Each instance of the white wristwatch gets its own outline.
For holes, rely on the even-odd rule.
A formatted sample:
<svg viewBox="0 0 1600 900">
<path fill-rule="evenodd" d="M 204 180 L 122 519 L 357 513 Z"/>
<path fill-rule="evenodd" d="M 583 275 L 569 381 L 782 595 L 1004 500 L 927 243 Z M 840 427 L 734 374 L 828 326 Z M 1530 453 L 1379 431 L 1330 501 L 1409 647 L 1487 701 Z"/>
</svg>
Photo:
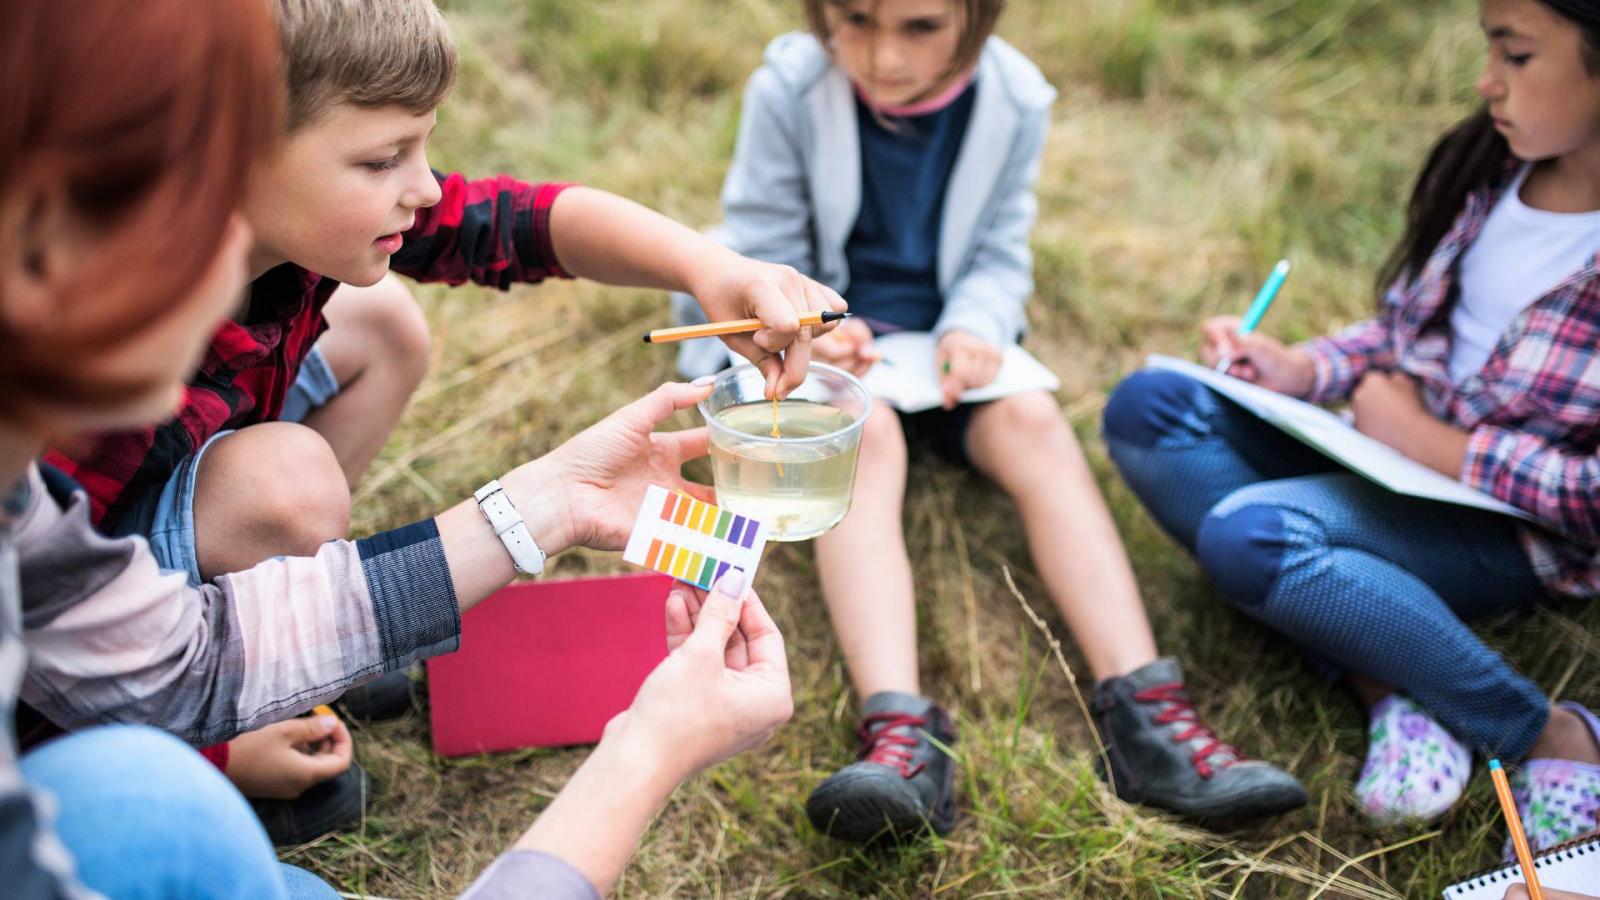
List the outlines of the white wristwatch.
<svg viewBox="0 0 1600 900">
<path fill-rule="evenodd" d="M 525 575 L 539 575 L 543 571 L 546 555 L 537 545 L 512 501 L 497 480 L 491 480 L 473 494 L 480 510 L 508 551 L 518 572 Z"/>
</svg>

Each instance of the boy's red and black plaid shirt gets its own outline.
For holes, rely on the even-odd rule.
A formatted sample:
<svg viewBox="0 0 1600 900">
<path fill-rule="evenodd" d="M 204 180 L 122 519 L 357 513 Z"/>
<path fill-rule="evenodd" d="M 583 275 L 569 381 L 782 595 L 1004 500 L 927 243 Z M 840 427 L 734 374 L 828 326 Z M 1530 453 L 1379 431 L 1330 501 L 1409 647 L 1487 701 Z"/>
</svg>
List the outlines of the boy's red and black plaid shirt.
<svg viewBox="0 0 1600 900">
<path fill-rule="evenodd" d="M 214 337 L 175 417 L 156 427 L 101 434 L 66 451 L 52 450 L 46 459 L 88 491 L 96 524 L 115 521 L 128 504 L 165 484 L 182 459 L 218 432 L 276 419 L 300 366 L 326 326 L 322 309 L 339 283 L 288 263 L 253 281 L 245 320 L 226 322 Z M 504 176 L 478 180 L 436 173 L 443 192 L 439 204 L 418 212 L 414 227 L 404 235 L 403 247 L 391 260 L 391 269 L 419 281 L 461 284 L 469 281 L 503 290 L 518 282 L 537 282 L 549 277 L 570 277 L 558 264 L 551 241 L 548 214 L 557 195 L 569 185 L 561 183 L 529 184 Z"/>
</svg>

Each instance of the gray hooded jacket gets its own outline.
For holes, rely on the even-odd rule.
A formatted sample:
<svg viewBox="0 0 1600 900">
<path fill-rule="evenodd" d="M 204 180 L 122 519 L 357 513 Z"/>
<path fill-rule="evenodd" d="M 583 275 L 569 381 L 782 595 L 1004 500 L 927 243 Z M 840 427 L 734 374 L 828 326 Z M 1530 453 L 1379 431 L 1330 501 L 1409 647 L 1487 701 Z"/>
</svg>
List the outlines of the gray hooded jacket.
<svg viewBox="0 0 1600 900">
<path fill-rule="evenodd" d="M 854 92 L 848 77 L 810 33 L 793 33 L 778 37 L 766 48 L 765 63 L 748 82 L 734 157 L 722 191 L 725 222 L 711 233 L 720 241 L 743 255 L 789 265 L 843 294 L 850 282 L 844 249 L 861 208 L 861 167 Z M 979 57 L 973 113 L 949 182 L 941 222 L 937 274 L 945 305 L 933 333 L 962 329 L 1000 346 L 1017 340 L 1027 327 L 1024 306 L 1034 287 L 1029 236 L 1038 210 L 1034 189 L 1055 92 L 1030 60 L 998 37 L 991 37 Z M 719 340 L 704 339 L 685 343 L 678 362 L 683 375 L 693 377 L 721 368 L 727 357 Z M 693 297 L 675 295 L 674 316 L 686 324 L 705 320 Z"/>
</svg>

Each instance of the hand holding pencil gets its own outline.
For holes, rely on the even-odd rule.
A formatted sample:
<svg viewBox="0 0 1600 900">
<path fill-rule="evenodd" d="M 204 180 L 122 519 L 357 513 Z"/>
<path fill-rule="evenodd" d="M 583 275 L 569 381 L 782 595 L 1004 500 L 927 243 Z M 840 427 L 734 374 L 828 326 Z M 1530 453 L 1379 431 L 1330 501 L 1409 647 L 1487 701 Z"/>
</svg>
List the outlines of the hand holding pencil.
<svg viewBox="0 0 1600 900">
<path fill-rule="evenodd" d="M 1285 282 L 1291 267 L 1286 258 L 1278 262 L 1243 316 L 1216 317 L 1204 323 L 1201 355 L 1204 363 L 1217 370 L 1290 396 L 1304 397 L 1313 386 L 1314 372 L 1309 356 L 1296 348 L 1287 347 L 1277 340 L 1257 333 L 1257 329 Z"/>
<path fill-rule="evenodd" d="M 1314 369 L 1309 355 L 1299 348 L 1287 346 L 1275 338 L 1259 332 L 1237 333 L 1242 318 L 1236 316 L 1222 316 L 1207 320 L 1202 326 L 1201 361 L 1208 366 L 1215 367 L 1225 359 L 1228 363 L 1226 373 L 1289 396 L 1303 397 L 1310 392 L 1314 378 Z"/>
<path fill-rule="evenodd" d="M 757 319 L 757 327 L 718 335 L 732 351 L 749 360 L 764 373 L 767 397 L 785 396 L 805 380 L 811 356 L 811 338 L 832 329 L 832 322 L 803 326 L 801 317 L 807 314 L 843 313 L 848 306 L 836 292 L 789 267 L 750 259 L 722 250 L 716 258 L 696 267 L 689 293 L 697 299 L 711 323 L 726 323 L 733 320 Z"/>
</svg>

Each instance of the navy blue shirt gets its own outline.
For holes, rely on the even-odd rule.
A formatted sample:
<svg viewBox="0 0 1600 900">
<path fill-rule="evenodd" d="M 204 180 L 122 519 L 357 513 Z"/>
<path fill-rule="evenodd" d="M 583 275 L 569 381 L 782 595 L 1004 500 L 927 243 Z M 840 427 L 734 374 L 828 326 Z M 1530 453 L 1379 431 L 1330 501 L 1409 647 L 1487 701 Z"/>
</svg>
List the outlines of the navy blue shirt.
<svg viewBox="0 0 1600 900">
<path fill-rule="evenodd" d="M 861 157 L 861 209 L 844 250 L 850 275 L 845 295 L 852 312 L 865 318 L 877 333 L 886 330 L 931 331 L 944 306 L 937 280 L 937 254 L 946 189 L 971 116 L 976 87 L 969 85 L 957 98 L 943 108 L 923 115 L 893 118 L 888 128 L 858 95 L 856 104 Z"/>
</svg>

